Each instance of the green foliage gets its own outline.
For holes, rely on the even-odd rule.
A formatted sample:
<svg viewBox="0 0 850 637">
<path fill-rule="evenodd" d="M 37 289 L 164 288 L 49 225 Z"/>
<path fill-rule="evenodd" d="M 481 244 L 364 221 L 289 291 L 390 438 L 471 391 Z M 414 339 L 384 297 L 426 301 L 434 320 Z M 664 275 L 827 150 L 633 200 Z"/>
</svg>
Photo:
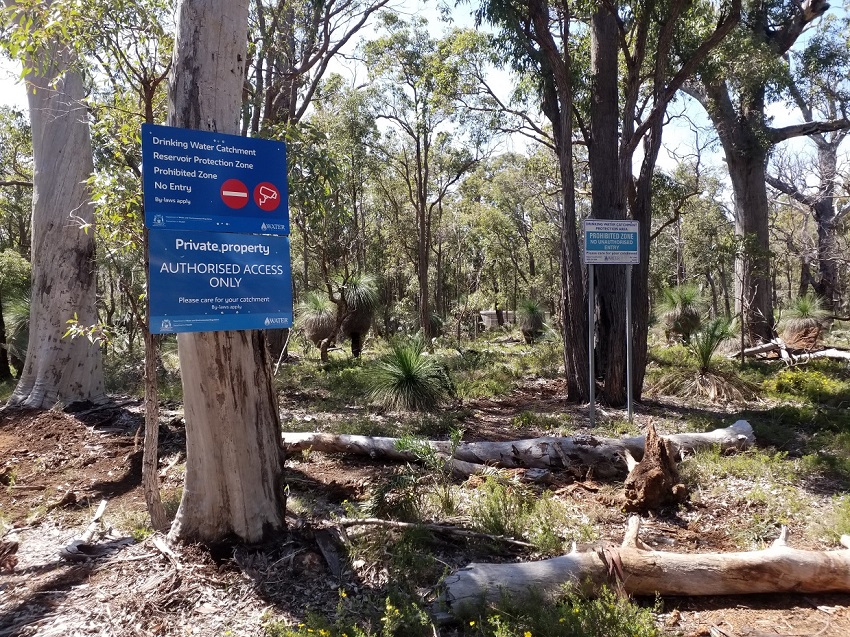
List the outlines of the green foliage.
<svg viewBox="0 0 850 637">
<path fill-rule="evenodd" d="M 825 521 L 823 519 L 824 526 L 823 530 L 828 539 L 833 543 L 838 544 L 842 535 L 850 535 L 850 499 L 846 495 L 834 497 L 832 510 Z"/>
<path fill-rule="evenodd" d="M 781 482 L 787 484 L 792 483 L 797 476 L 797 469 L 789 459 L 786 452 L 773 452 L 756 449 L 730 455 L 723 455 L 718 448 L 700 450 L 680 464 L 681 475 L 693 486 L 716 484 L 719 479 L 731 477 L 761 482 Z"/>
<path fill-rule="evenodd" d="M 383 356 L 376 365 L 368 370 L 368 377 L 371 388 L 370 397 L 390 409 L 403 409 L 417 411 L 431 411 L 448 401 L 454 394 L 454 387 L 445 368 L 439 360 L 427 354 L 423 339 L 417 337 L 408 341 L 398 341 L 392 345 L 391 352 Z"/>
<path fill-rule="evenodd" d="M 700 374 L 706 374 L 712 367 L 712 360 L 719 346 L 732 335 L 731 321 L 723 317 L 719 317 L 714 319 L 693 335 L 688 344 L 688 348 L 691 354 L 696 358 Z"/>
<path fill-rule="evenodd" d="M 763 382 L 763 388 L 771 395 L 785 399 L 804 399 L 814 404 L 828 405 L 837 407 L 850 402 L 850 379 L 843 380 L 818 369 L 803 366 L 784 369 Z"/>
<path fill-rule="evenodd" d="M 0 298 L 4 299 L 22 297 L 29 292 L 31 271 L 31 264 L 15 249 L 8 248 L 0 252 Z"/>
<path fill-rule="evenodd" d="M 590 598 L 576 591 L 568 591 L 562 600 L 553 603 L 533 595 L 528 599 L 504 599 L 498 603 L 496 609 L 474 620 L 468 620 L 466 634 L 487 637 L 653 637 L 661 634 L 655 623 L 652 609 L 643 607 L 605 587 L 596 598 Z M 660 611 L 658 602 L 655 611 Z"/>
<path fill-rule="evenodd" d="M 475 527 L 490 534 L 524 539 L 533 544 L 540 553 L 550 555 L 562 554 L 570 541 L 583 542 L 595 539 L 596 533 L 588 523 L 581 521 L 569 505 L 556 498 L 548 491 L 541 493 L 521 483 L 496 475 L 489 475 L 476 490 L 470 505 L 469 514 Z"/>
<path fill-rule="evenodd" d="M 29 336 L 30 304 L 29 294 L 3 299 L 3 310 L 6 328 L 7 346 L 10 355 L 17 357 L 21 361 L 25 361 Z"/>
<path fill-rule="evenodd" d="M 568 431 L 573 424 L 572 416 L 568 414 L 555 414 L 524 411 L 511 419 L 511 425 L 516 428 L 563 432 Z"/>
</svg>

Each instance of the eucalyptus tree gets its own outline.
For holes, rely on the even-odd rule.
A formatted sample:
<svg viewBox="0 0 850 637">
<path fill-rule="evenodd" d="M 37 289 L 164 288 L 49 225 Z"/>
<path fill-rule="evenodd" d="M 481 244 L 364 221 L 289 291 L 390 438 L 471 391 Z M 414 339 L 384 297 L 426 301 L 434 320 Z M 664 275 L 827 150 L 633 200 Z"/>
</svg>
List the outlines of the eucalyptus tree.
<svg viewBox="0 0 850 637">
<path fill-rule="evenodd" d="M 684 89 L 703 106 L 711 119 L 723 149 L 732 185 L 736 233 L 742 238 L 745 248 L 736 262 L 736 303 L 744 319 L 744 327 L 750 341 L 769 341 L 773 335 L 773 298 L 771 287 L 769 241 L 769 207 L 765 183 L 768 155 L 776 145 L 791 138 L 849 128 L 850 122 L 844 113 L 811 112 L 810 121 L 784 126 L 773 126 L 767 110 L 768 103 L 785 89 L 805 81 L 805 74 L 794 73 L 795 67 L 786 62 L 803 32 L 825 14 L 831 5 L 825 0 L 805 0 L 801 2 L 786 2 L 775 0 L 753 0 L 748 2 L 738 29 L 721 52 L 707 61 Z M 839 58 L 818 60 L 818 74 L 845 63 Z"/>
<path fill-rule="evenodd" d="M 648 255 L 651 216 L 652 176 L 660 148 L 664 113 L 677 91 L 705 57 L 727 35 L 739 18 L 740 0 L 712 7 L 681 0 L 670 2 L 599 3 L 590 7 L 562 0 L 550 4 L 547 0 L 484 0 L 477 15 L 500 28 L 499 41 L 511 66 L 526 78 L 525 90 L 530 82 L 535 89 L 543 113 L 552 125 L 552 145 L 560 163 L 562 192 L 561 255 L 564 347 L 568 400 L 588 399 L 586 296 L 576 234 L 573 150 L 574 120 L 588 147 L 592 187 L 592 215 L 604 218 L 625 218 L 627 213 L 641 223 L 640 246 L 642 255 Z M 606 364 L 603 400 L 618 405 L 625 401 L 623 296 L 621 292 L 624 276 L 611 268 L 602 277 L 599 288 L 600 339 L 598 353 Z M 634 271 L 634 324 L 636 387 L 639 395 L 647 358 L 648 302 L 648 265 L 646 257 Z M 687 54 L 682 56 L 679 45 L 685 33 L 698 35 L 690 39 Z M 644 151 L 638 174 L 634 176 L 633 159 L 639 147 Z M 545 132 L 542 127 L 529 124 L 537 136 Z M 584 73 L 579 72 L 580 63 L 589 65 Z"/>
<path fill-rule="evenodd" d="M 19 3 L 6 0 L 4 44 L 8 53 L 22 61 L 25 70 L 33 149 L 32 282 L 29 336 L 25 365 L 9 404 L 37 408 L 49 408 L 58 403 L 101 400 L 105 394 L 100 345 L 83 338 L 63 338 L 68 322 L 75 320 L 87 325 L 96 324 L 96 268 L 93 232 L 88 232 L 93 222 L 90 191 L 86 183 L 93 170 L 89 124 L 84 101 L 86 90 L 77 55 L 67 37 L 66 25 L 55 20 L 50 2 Z"/>
<path fill-rule="evenodd" d="M 815 242 L 814 259 L 817 273 L 812 272 L 812 259 L 805 253 L 801 255 L 801 268 L 798 296 L 804 296 L 810 284 L 831 310 L 837 314 L 842 303 L 842 292 L 839 276 L 839 253 L 841 220 L 850 212 L 850 204 L 841 198 L 840 186 L 844 181 L 839 172 L 839 150 L 850 129 L 811 132 L 806 137 L 817 149 L 814 161 L 805 153 L 778 150 L 769 158 L 767 184 L 803 208 L 815 224 Z M 799 111 L 805 123 L 814 124 L 819 121 L 836 121 L 845 115 L 850 102 L 850 51 L 846 37 L 848 22 L 847 17 L 827 16 L 818 25 L 801 50 L 792 52 L 788 62 L 795 71 L 787 87 L 789 100 Z M 816 177 L 817 183 L 812 183 L 812 176 Z"/>
<path fill-rule="evenodd" d="M 250 8 L 245 90 L 243 96 L 242 133 L 256 135 L 265 129 L 295 124 L 303 119 L 333 60 L 343 55 L 355 36 L 368 26 L 370 20 L 391 0 L 328 0 L 324 2 L 305 0 L 253 0 Z"/>
<path fill-rule="evenodd" d="M 169 535 L 170 539 L 216 543 L 235 538 L 252 543 L 267 539 L 284 527 L 285 494 L 283 480 L 283 455 L 277 399 L 272 385 L 271 364 L 262 331 L 227 331 L 178 334 L 178 344 L 183 384 L 187 442 L 186 476 L 182 499 Z M 182 0 L 179 6 L 174 55 L 174 71 L 169 84 L 169 126 L 237 134 L 246 58 L 247 0 Z"/>
<path fill-rule="evenodd" d="M 373 84 L 373 106 L 377 119 L 387 124 L 384 140 L 377 146 L 378 155 L 390 176 L 402 184 L 404 202 L 398 201 L 415 219 L 415 262 L 418 285 L 418 310 L 420 327 L 427 336 L 431 334 L 432 299 L 429 278 L 435 218 L 442 213 L 442 203 L 450 191 L 479 160 L 484 142 L 480 130 L 469 127 L 476 120 L 469 111 L 461 111 L 461 97 L 473 93 L 470 60 L 482 54 L 483 39 L 475 32 L 455 30 L 439 40 L 431 36 L 423 19 L 419 18 L 407 23 L 394 14 L 384 13 L 382 17 L 383 36 L 365 44 L 364 56 Z"/>
</svg>

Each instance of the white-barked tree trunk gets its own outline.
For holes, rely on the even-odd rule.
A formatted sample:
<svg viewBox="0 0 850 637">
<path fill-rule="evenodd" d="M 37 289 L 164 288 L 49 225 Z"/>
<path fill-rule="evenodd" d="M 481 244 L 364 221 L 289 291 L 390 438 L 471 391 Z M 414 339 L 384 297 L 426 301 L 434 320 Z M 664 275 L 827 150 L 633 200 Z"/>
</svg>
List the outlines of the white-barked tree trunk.
<svg viewBox="0 0 850 637">
<path fill-rule="evenodd" d="M 33 408 L 50 408 L 58 403 L 67 404 L 79 401 L 101 401 L 104 396 L 104 380 L 100 347 L 86 338 L 63 338 L 70 320 L 76 318 L 83 327 L 96 325 L 96 272 L 93 215 L 90 191 L 85 182 L 94 171 L 87 108 L 84 102 L 85 90 L 81 73 L 73 67 L 74 55 L 63 43 L 52 42 L 26 56 L 22 63 L 30 70 L 27 81 L 34 161 L 34 181 L 32 223 L 32 283 L 28 349 L 23 372 L 8 404 Z"/>
<path fill-rule="evenodd" d="M 277 401 L 272 385 L 271 363 L 261 330 L 179 334 L 178 341 L 183 388 L 187 443 L 187 458 L 185 484 L 181 502 L 168 539 L 214 543 L 235 540 L 252 543 L 265 540 L 284 527 L 285 500 L 283 478 L 284 459 Z M 169 87 L 169 125 L 192 129 L 237 134 L 246 57 L 248 4 L 246 0 L 182 0 L 178 10 L 178 27 L 171 83 Z"/>
</svg>

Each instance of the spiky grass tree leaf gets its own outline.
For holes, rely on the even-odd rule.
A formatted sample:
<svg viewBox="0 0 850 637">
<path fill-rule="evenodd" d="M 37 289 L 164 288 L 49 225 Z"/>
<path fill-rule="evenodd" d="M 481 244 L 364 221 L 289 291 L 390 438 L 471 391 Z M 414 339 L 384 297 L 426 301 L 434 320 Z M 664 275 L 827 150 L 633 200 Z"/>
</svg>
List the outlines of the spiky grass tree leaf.
<svg viewBox="0 0 850 637">
<path fill-rule="evenodd" d="M 391 351 L 380 359 L 375 367 L 369 371 L 370 395 L 372 399 L 390 409 L 401 409 L 413 411 L 431 411 L 447 401 L 454 393 L 454 387 L 443 365 L 435 358 L 426 354 L 423 338 L 416 338 L 407 342 L 398 342 L 392 345 Z"/>
<path fill-rule="evenodd" d="M 379 303 L 380 298 L 378 292 L 377 279 L 373 275 L 364 273 L 352 276 L 342 287 L 342 293 L 346 306 L 346 315 L 341 325 L 341 331 L 346 338 L 355 333 L 364 335 L 370 328 L 374 311 Z"/>
<path fill-rule="evenodd" d="M 719 317 L 712 320 L 699 331 L 693 334 L 688 347 L 690 352 L 696 357 L 700 374 L 705 374 L 711 367 L 712 360 L 718 348 L 723 341 L 730 337 L 732 333 L 730 319 Z"/>
</svg>

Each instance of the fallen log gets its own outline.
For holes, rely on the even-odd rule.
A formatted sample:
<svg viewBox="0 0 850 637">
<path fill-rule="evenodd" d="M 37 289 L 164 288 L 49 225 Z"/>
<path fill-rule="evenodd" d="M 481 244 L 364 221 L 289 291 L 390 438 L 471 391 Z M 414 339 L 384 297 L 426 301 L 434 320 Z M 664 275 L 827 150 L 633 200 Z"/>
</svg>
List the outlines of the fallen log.
<svg viewBox="0 0 850 637">
<path fill-rule="evenodd" d="M 833 347 L 816 350 L 811 350 L 788 347 L 785 342 L 778 338 L 766 343 L 739 351 L 728 355 L 727 358 L 733 360 L 745 356 L 757 356 L 774 352 L 780 353 L 778 358 L 763 358 L 760 360 L 771 361 L 782 361 L 788 365 L 792 365 L 806 362 L 811 359 L 824 358 L 835 360 L 850 360 L 850 351 L 842 348 Z"/>
<path fill-rule="evenodd" d="M 695 596 L 770 593 L 805 593 L 850 592 L 850 550 L 822 551 L 800 550 L 787 547 L 787 528 L 783 527 L 780 537 L 766 550 L 732 553 L 686 554 L 651 550 L 639 539 L 640 517 L 632 516 L 622 546 L 601 546 L 596 550 L 577 552 L 543 561 L 501 564 L 473 563 L 444 579 L 435 610 L 437 617 L 445 621 L 476 613 L 483 603 L 492 604 L 506 598 L 521 598 L 532 594 L 552 599 L 562 594 L 566 585 L 578 586 L 589 595 L 606 585 L 616 587 L 631 595 Z M 850 549 L 850 536 L 842 536 L 841 544 Z"/>
<path fill-rule="evenodd" d="M 595 475 L 601 478 L 623 478 L 627 473 L 626 452 L 638 460 L 644 455 L 644 436 L 625 438 L 602 438 L 587 434 L 567 437 L 549 437 L 503 442 L 479 442 L 461 443 L 454 450 L 450 441 L 423 441 L 417 444 L 439 456 L 463 463 L 480 466 L 493 466 L 503 468 L 522 468 L 553 469 L 583 467 L 592 468 Z M 401 440 L 394 438 L 304 432 L 306 433 L 283 433 L 283 441 L 289 453 L 310 450 L 327 453 L 343 453 L 368 456 L 372 458 L 409 462 L 420 461 L 422 453 L 401 448 Z M 717 446 L 723 451 L 745 449 L 754 443 L 752 427 L 745 420 L 740 420 L 729 427 L 703 433 L 685 433 L 662 436 L 669 442 L 676 457 L 681 457 L 682 453 Z"/>
</svg>

